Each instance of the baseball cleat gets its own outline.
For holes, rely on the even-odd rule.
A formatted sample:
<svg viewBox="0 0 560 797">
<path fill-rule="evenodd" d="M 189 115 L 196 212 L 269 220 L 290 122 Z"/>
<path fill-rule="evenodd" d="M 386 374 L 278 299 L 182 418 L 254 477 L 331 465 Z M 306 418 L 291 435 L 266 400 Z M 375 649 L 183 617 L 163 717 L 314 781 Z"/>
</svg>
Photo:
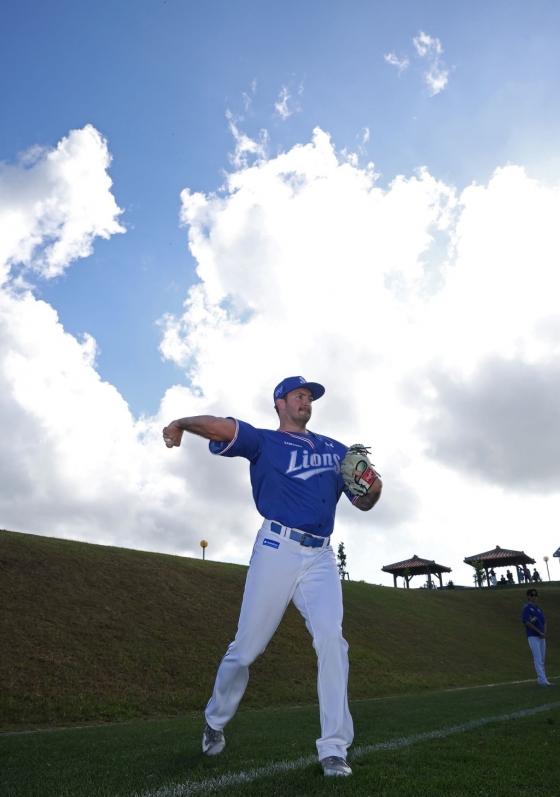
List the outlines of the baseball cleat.
<svg viewBox="0 0 560 797">
<path fill-rule="evenodd" d="M 206 723 L 204 728 L 202 742 L 202 749 L 204 754 L 211 755 L 217 755 L 222 752 L 225 746 L 225 739 L 223 731 L 217 731 L 212 728 Z"/>
<path fill-rule="evenodd" d="M 321 763 L 323 770 L 325 776 L 348 776 L 352 775 L 352 770 L 344 758 L 336 756 L 330 756 L 321 760 Z"/>
</svg>

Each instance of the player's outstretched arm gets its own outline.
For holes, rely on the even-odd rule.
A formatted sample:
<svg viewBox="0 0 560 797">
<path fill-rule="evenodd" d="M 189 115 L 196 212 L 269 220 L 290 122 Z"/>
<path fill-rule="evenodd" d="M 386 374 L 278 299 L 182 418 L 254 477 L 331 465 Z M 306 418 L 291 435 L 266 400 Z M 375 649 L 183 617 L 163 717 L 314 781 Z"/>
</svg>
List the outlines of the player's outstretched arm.
<svg viewBox="0 0 560 797">
<path fill-rule="evenodd" d="M 181 445 L 182 436 L 184 431 L 200 436 L 206 439 L 218 442 L 230 442 L 234 437 L 236 429 L 236 425 L 235 421 L 229 418 L 224 418 L 206 415 L 176 419 L 163 429 L 163 437 L 168 448 L 177 447 Z"/>
<path fill-rule="evenodd" d="M 382 484 L 381 479 L 377 477 L 366 494 L 357 498 L 353 503 L 353 505 L 362 511 L 370 511 L 380 498 L 382 489 Z"/>
</svg>

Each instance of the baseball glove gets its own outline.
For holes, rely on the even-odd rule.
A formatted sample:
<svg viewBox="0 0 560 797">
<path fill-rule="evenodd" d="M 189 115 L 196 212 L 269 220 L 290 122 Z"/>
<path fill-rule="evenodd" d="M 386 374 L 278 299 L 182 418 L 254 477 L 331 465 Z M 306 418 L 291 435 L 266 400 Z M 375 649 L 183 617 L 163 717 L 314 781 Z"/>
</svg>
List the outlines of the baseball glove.
<svg viewBox="0 0 560 797">
<path fill-rule="evenodd" d="M 368 457 L 369 449 L 361 444 L 355 444 L 350 447 L 341 463 L 341 472 L 346 488 L 354 495 L 361 496 L 366 494 L 379 475 L 374 469 Z"/>
</svg>

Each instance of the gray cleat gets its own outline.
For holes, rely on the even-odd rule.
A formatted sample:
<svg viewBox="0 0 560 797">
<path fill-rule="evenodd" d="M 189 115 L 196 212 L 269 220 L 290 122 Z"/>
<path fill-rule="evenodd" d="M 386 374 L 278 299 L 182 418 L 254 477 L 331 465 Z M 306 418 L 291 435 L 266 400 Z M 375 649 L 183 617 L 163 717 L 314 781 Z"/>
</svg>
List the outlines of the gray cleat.
<svg viewBox="0 0 560 797">
<path fill-rule="evenodd" d="M 211 755 L 217 755 L 222 752 L 225 746 L 225 739 L 223 731 L 214 730 L 207 722 L 204 728 L 202 742 L 202 749 L 204 754 Z"/>
<path fill-rule="evenodd" d="M 352 775 L 352 770 L 344 758 L 336 756 L 330 756 L 321 760 L 321 763 L 325 776 L 348 776 Z"/>
</svg>

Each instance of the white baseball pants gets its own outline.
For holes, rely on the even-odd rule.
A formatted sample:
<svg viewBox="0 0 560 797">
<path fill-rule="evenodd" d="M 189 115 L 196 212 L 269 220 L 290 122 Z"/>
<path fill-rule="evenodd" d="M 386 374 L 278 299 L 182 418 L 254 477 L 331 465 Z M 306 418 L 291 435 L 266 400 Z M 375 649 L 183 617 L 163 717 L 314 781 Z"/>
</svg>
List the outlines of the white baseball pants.
<svg viewBox="0 0 560 797">
<path fill-rule="evenodd" d="M 537 675 L 539 684 L 543 684 L 547 683 L 547 680 L 545 672 L 545 668 L 546 640 L 535 636 L 529 636 L 527 638 L 533 654 L 535 668 Z"/>
<path fill-rule="evenodd" d="M 247 577 L 236 637 L 229 647 L 219 667 L 212 696 L 205 710 L 206 722 L 216 730 L 222 730 L 234 714 L 245 691 L 249 678 L 249 667 L 264 650 L 277 628 L 291 599 L 303 616 L 318 658 L 318 693 L 320 710 L 321 736 L 316 742 L 320 760 L 330 755 L 346 757 L 346 752 L 353 739 L 353 725 L 347 698 L 348 664 L 348 646 L 342 635 L 341 623 L 343 615 L 341 583 L 332 547 L 310 548 L 270 531 L 270 521 L 264 521 L 256 540 Z"/>
</svg>

